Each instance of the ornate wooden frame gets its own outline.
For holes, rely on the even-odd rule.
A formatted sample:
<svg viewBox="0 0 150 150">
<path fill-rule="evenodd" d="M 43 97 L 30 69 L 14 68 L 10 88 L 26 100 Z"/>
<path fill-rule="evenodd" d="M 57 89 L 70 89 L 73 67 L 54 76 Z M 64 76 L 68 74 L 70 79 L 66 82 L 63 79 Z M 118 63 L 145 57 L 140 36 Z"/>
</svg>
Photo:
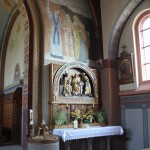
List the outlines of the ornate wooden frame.
<svg viewBox="0 0 150 150">
<path fill-rule="evenodd" d="M 132 83 L 134 82 L 134 78 L 133 65 L 133 54 L 128 54 L 128 53 L 124 51 L 121 53 L 121 57 L 119 59 L 119 83 L 122 84 Z"/>
</svg>

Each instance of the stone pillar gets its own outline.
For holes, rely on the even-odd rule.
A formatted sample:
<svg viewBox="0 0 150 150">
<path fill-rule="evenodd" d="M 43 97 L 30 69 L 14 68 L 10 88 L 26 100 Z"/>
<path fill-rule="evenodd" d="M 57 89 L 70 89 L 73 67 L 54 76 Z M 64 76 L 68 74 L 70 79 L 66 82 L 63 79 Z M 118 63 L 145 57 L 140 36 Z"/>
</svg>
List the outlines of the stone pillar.
<svg viewBox="0 0 150 150">
<path fill-rule="evenodd" d="M 120 125 L 121 122 L 120 117 L 120 109 L 119 92 L 118 76 L 117 61 L 115 60 L 104 60 L 103 67 L 103 69 L 101 71 L 101 82 L 102 102 L 102 106 L 104 109 L 107 115 L 107 119 L 108 125 Z"/>
<path fill-rule="evenodd" d="M 120 125 L 121 123 L 121 117 L 120 107 L 119 92 L 119 88 L 118 73 L 117 60 L 113 60 L 107 59 L 109 60 L 104 60 L 103 64 L 103 68 L 101 71 L 101 82 L 102 106 L 103 107 L 105 112 L 106 112 L 107 117 L 107 121 L 108 125 Z M 110 139 L 110 147 L 112 150 L 121 149 L 121 141 L 119 136 L 111 138 Z"/>
<path fill-rule="evenodd" d="M 33 100 L 32 104 L 33 112 L 33 116 L 34 128 L 35 134 L 37 134 L 39 125 L 41 124 L 42 118 L 42 80 L 44 61 L 44 53 L 43 44 L 44 46 L 43 40 L 44 42 L 43 37 L 44 37 L 42 20 L 38 2 L 37 1 L 33 1 L 27 0 L 26 6 L 28 14 L 29 14 L 29 19 L 30 27 L 33 31 L 32 30 L 33 35 L 30 36 L 33 36 L 32 42 L 33 46 L 33 64 L 29 64 L 32 65 L 33 65 Z"/>
</svg>

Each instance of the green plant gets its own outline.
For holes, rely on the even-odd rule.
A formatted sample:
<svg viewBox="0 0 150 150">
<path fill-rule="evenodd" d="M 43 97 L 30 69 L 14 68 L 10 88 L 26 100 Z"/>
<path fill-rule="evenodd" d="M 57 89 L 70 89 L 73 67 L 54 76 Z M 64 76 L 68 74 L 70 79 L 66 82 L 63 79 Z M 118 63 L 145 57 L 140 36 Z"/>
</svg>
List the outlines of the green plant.
<svg viewBox="0 0 150 150">
<path fill-rule="evenodd" d="M 63 125 L 67 124 L 68 120 L 67 122 L 67 116 L 62 110 L 58 110 L 56 113 L 55 118 L 55 125 Z"/>
<path fill-rule="evenodd" d="M 97 112 L 95 114 L 95 121 L 99 123 L 106 123 L 106 116 L 105 112 L 101 111 Z"/>
</svg>

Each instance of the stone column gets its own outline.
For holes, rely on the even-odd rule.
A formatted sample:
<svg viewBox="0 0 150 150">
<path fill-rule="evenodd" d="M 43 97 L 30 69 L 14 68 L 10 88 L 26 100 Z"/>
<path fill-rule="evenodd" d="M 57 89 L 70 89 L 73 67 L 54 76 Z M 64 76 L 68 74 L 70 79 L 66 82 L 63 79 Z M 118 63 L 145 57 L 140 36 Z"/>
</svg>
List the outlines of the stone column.
<svg viewBox="0 0 150 150">
<path fill-rule="evenodd" d="M 102 106 L 104 109 L 107 115 L 107 119 L 108 125 L 120 125 L 120 109 L 119 92 L 118 74 L 117 60 L 104 60 L 103 67 L 103 69 L 101 71 L 101 82 L 102 102 Z"/>
<path fill-rule="evenodd" d="M 109 60 L 104 60 L 103 67 L 103 68 L 101 71 L 101 81 L 102 103 L 102 107 L 103 107 L 105 112 L 106 112 L 107 117 L 107 121 L 108 125 L 120 125 L 121 123 L 121 115 L 120 108 L 119 91 L 118 73 L 117 60 L 113 60 L 107 59 Z M 121 141 L 119 137 L 119 136 L 111 138 L 110 139 L 110 149 L 121 149 Z"/>
</svg>

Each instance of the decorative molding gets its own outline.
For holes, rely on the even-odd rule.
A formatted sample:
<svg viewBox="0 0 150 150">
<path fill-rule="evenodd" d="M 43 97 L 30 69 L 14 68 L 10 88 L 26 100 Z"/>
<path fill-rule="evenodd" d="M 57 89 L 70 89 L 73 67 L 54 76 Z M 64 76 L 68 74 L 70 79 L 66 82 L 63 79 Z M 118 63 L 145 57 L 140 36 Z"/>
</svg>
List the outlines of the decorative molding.
<svg viewBox="0 0 150 150">
<path fill-rule="evenodd" d="M 96 99 L 93 97 L 84 97 L 78 98 L 74 97 L 76 98 L 72 97 L 65 97 L 59 96 L 61 97 L 57 97 L 57 101 L 52 101 L 52 104 L 66 104 L 64 105 L 69 104 L 67 105 L 74 104 L 81 104 L 79 105 L 84 104 L 88 104 L 92 105 L 94 100 Z M 94 106 L 96 104 L 98 104 L 94 102 Z"/>
<path fill-rule="evenodd" d="M 120 99 L 121 104 L 126 103 L 137 103 L 146 102 L 150 102 L 150 94 L 139 94 L 141 95 L 137 95 L 125 96 L 121 96 Z"/>
<path fill-rule="evenodd" d="M 109 59 L 105 59 L 103 62 L 103 69 L 109 68 L 118 69 L 118 64 L 117 60 Z"/>
<path fill-rule="evenodd" d="M 13 92 L 18 88 L 23 86 L 22 85 L 20 82 L 19 84 L 18 84 L 14 86 L 4 90 L 3 93 L 6 94 Z"/>
<path fill-rule="evenodd" d="M 120 14 L 116 20 L 113 26 L 111 34 L 109 39 L 108 48 L 108 58 L 115 59 L 118 57 L 118 51 L 119 43 L 121 36 L 122 31 L 128 19 L 133 12 L 140 4 L 140 3 L 144 1 L 145 0 L 130 0 L 132 1 L 128 1 L 127 3 L 121 11 Z"/>
<path fill-rule="evenodd" d="M 34 85 L 33 86 L 33 107 L 34 121 L 35 133 L 39 132 L 38 131 L 38 128 L 41 123 L 42 117 L 42 79 L 42 72 L 44 64 L 43 58 L 43 44 L 44 46 L 43 37 L 44 39 L 43 32 L 43 24 L 40 10 L 39 5 L 37 1 L 32 1 L 28 0 L 28 5 L 30 8 L 33 21 L 33 27 L 34 25 L 33 32 L 34 32 L 33 36 L 34 42 L 33 41 L 34 46 L 33 48 L 34 52 L 32 53 L 34 53 L 33 57 L 34 55 L 33 69 L 34 67 L 33 74 L 34 76 L 33 81 Z"/>
</svg>

